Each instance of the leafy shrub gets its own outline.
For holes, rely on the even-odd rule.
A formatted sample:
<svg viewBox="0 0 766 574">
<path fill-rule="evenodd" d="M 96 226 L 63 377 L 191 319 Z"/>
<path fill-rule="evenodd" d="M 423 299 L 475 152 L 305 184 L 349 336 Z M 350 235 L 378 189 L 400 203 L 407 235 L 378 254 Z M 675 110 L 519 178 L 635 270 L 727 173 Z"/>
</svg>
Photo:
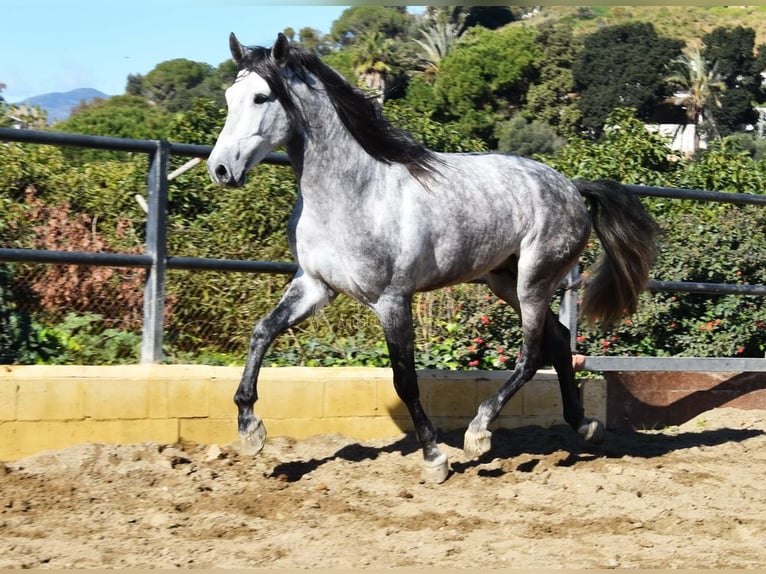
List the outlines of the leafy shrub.
<svg viewBox="0 0 766 574">
<path fill-rule="evenodd" d="M 520 115 L 511 120 L 496 124 L 495 135 L 498 141 L 498 151 L 508 153 L 530 157 L 539 154 L 551 154 L 561 147 L 565 140 L 557 135 L 554 129 L 547 125 L 537 122 L 528 122 Z"/>
<path fill-rule="evenodd" d="M 47 265 L 43 273 L 36 273 L 30 277 L 29 286 L 35 297 L 40 310 L 56 319 L 60 309 L 85 312 L 93 307 L 94 303 L 108 300 L 110 308 L 120 310 L 119 314 L 112 317 L 113 326 L 124 328 L 135 328 L 141 324 L 143 319 L 142 306 L 145 271 L 141 269 L 121 269 L 110 267 L 75 265 Z M 112 251 L 110 244 L 95 228 L 95 219 L 84 213 L 73 213 L 67 203 L 49 207 L 36 198 L 32 189 L 27 195 L 27 205 L 26 216 L 33 225 L 32 230 L 35 234 L 34 247 L 38 249 L 93 252 Z M 132 227 L 128 220 L 118 220 L 113 236 L 122 239 L 127 235 L 132 235 Z M 139 246 L 124 251 L 135 253 L 142 251 Z M 167 301 L 169 313 L 172 304 L 172 297 Z"/>
<path fill-rule="evenodd" d="M 762 297 L 699 295 L 684 293 L 645 293 L 635 315 L 611 330 L 581 324 L 578 336 L 578 352 L 595 355 L 700 356 L 763 357 L 766 349 L 766 334 L 761 317 L 766 317 L 766 303 Z M 657 280 L 766 285 L 766 212 L 762 207 L 652 198 L 642 200 L 662 229 L 660 254 L 651 272 Z M 763 193 L 766 174 L 764 165 L 726 141 L 701 153 L 694 162 L 671 156 L 662 138 L 648 134 L 642 137 L 643 126 L 618 109 L 612 117 L 614 129 L 608 130 L 602 143 L 575 142 L 574 146 L 565 146 L 551 163 L 567 175 L 586 179 L 611 178 L 627 183 L 738 192 Z M 582 261 L 584 267 L 594 260 L 600 247 L 594 242 L 587 248 Z"/>
<path fill-rule="evenodd" d="M 136 363 L 140 355 L 141 336 L 135 333 L 105 326 L 102 315 L 91 313 L 78 314 L 68 313 L 63 320 L 51 327 L 45 329 L 46 334 L 54 337 L 60 342 L 62 350 L 59 355 L 50 358 L 47 362 L 54 364 L 76 364 L 89 365 L 94 364 L 107 365 Z"/>
<path fill-rule="evenodd" d="M 146 191 L 146 158 L 69 165 L 56 147 L 0 145 L 0 231 L 4 246 L 137 252 L 142 250 L 144 216 L 132 196 Z M 92 269 L 45 268 L 46 281 L 18 266 L 12 279 L 0 280 L 3 361 L 90 362 L 113 363 L 136 361 L 142 290 L 142 272 Z M 212 185 L 204 169 L 192 170 L 170 183 L 169 253 L 175 255 L 271 260 L 290 260 L 285 228 L 296 197 L 295 182 L 289 168 L 259 165 L 244 188 L 223 190 Z M 644 293 L 638 312 L 611 330 L 581 324 L 578 349 L 587 354 L 642 355 L 762 356 L 766 345 L 764 298 L 707 296 L 676 293 Z M 615 179 L 628 183 L 759 193 L 764 189 L 766 166 L 728 138 L 689 161 L 669 153 L 666 140 L 647 131 L 629 110 L 616 110 L 601 141 L 572 140 L 551 157 L 540 157 L 570 177 Z M 762 207 L 745 207 L 653 198 L 643 201 L 663 229 L 662 250 L 652 273 L 655 279 L 766 284 L 766 215 Z M 288 279 L 282 276 L 207 272 L 169 271 L 168 276 L 167 356 L 173 361 L 203 361 L 213 364 L 243 363 L 253 323 L 276 304 Z M 418 295 L 413 307 L 419 368 L 511 368 L 520 344 L 519 321 L 514 312 L 480 285 L 463 285 Z M 331 306 L 279 338 L 267 356 L 267 364 L 341 365 L 386 365 L 388 360 L 380 327 L 371 312 L 349 298 L 341 297 Z M 434 148 L 449 151 L 476 151 L 484 148 L 481 142 L 464 138 L 454 125 L 439 124 L 428 113 L 416 114 L 392 101 L 385 112 Z M 87 303 L 99 298 L 123 302 L 117 319 Z M 176 117 L 178 133 L 194 134 L 201 119 Z M 594 261 L 601 246 L 594 239 L 582 257 L 583 268 Z M 21 308 L 17 302 L 30 294 L 35 305 Z M 196 111 L 205 119 L 210 111 L 204 105 Z"/>
<path fill-rule="evenodd" d="M 31 364 L 46 363 L 56 356 L 62 351 L 58 338 L 49 333 L 26 312 L 20 309 L 13 288 L 13 275 L 11 265 L 0 265 L 0 364 Z"/>
</svg>

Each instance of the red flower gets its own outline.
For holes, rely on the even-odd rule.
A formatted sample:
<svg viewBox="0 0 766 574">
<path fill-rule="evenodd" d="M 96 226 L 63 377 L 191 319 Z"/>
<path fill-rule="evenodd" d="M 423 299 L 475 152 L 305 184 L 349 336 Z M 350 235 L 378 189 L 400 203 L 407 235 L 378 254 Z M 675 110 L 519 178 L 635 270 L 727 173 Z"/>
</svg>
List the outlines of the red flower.
<svg viewBox="0 0 766 574">
<path fill-rule="evenodd" d="M 468 363 L 470 367 L 475 367 L 479 365 L 479 361 L 477 360 L 473 360 Z"/>
<path fill-rule="evenodd" d="M 485 325 L 486 325 L 490 322 L 490 318 L 486 316 L 481 316 L 480 319 L 481 323 Z"/>
</svg>

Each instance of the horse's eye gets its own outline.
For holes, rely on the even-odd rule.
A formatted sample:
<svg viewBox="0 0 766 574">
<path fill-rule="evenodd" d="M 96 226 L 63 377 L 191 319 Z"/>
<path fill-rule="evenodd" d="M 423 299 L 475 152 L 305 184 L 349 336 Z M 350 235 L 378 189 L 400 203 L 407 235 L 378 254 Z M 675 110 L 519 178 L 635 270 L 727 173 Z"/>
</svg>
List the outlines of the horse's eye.
<svg viewBox="0 0 766 574">
<path fill-rule="evenodd" d="M 254 103 L 258 105 L 266 103 L 270 99 L 268 95 L 262 94 L 256 94 L 253 99 Z"/>
</svg>

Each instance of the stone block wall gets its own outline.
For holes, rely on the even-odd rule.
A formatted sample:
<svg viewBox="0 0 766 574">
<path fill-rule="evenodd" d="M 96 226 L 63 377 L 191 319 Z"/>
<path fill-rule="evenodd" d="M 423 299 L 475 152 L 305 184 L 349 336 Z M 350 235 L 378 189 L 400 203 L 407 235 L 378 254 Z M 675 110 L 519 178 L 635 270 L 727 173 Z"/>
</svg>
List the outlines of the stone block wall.
<svg viewBox="0 0 766 574">
<path fill-rule="evenodd" d="M 0 366 L 0 460 L 14 460 L 47 449 L 55 449 L 86 442 L 124 443 L 143 442 L 174 443 L 180 440 L 224 444 L 237 440 L 235 406 L 231 400 L 239 381 L 242 368 L 187 365 L 134 365 L 126 366 Z M 262 417 L 270 436 L 289 436 L 299 439 L 315 434 L 340 433 L 359 440 L 394 437 L 413 429 L 407 411 L 394 392 L 390 369 L 371 368 L 321 368 L 288 367 L 262 369 L 256 413 Z M 420 371 L 421 402 L 436 426 L 444 431 L 466 427 L 480 403 L 508 377 L 505 371 Z M 558 383 L 553 372 L 541 370 L 508 404 L 494 426 L 510 428 L 528 425 L 548 426 L 563 423 Z M 603 380 L 592 380 L 583 385 L 583 398 L 587 414 L 604 420 L 607 412 Z"/>
</svg>

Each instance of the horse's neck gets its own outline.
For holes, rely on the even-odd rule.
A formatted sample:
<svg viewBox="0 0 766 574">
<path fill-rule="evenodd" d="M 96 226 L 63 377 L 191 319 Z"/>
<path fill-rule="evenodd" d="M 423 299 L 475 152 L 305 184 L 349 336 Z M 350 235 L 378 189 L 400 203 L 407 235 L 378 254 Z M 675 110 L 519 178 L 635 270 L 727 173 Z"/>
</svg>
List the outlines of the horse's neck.
<svg viewBox="0 0 766 574">
<path fill-rule="evenodd" d="M 296 174 L 303 188 L 308 190 L 317 189 L 326 194 L 330 188 L 333 194 L 349 190 L 349 193 L 359 193 L 359 182 L 368 179 L 370 174 L 378 168 L 378 162 L 369 155 L 348 131 L 339 118 L 332 104 L 321 91 L 301 93 L 301 102 L 307 127 L 288 148 Z"/>
</svg>

